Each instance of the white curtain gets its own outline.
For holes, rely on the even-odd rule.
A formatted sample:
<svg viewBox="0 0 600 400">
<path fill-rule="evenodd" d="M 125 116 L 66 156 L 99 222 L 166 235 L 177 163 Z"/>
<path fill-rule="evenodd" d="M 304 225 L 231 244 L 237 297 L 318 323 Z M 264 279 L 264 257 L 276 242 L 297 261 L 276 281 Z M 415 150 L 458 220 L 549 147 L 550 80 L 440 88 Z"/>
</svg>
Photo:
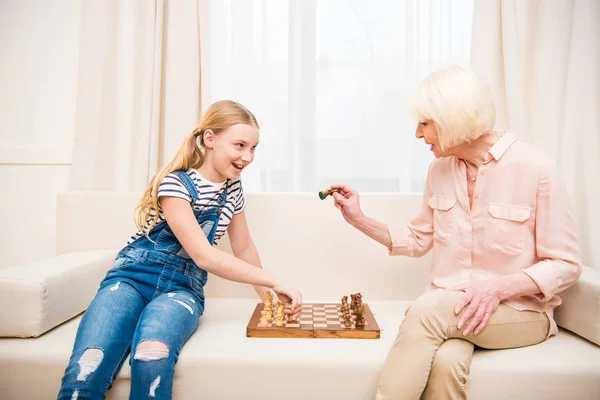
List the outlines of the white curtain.
<svg viewBox="0 0 600 400">
<path fill-rule="evenodd" d="M 106 0 L 81 1 L 81 19 L 74 144 L 69 188 L 73 190 L 141 190 L 162 164 L 172 156 L 185 135 L 193 130 L 197 124 L 200 110 L 200 87 L 199 18 L 197 1 L 136 0 L 132 1 Z"/>
<path fill-rule="evenodd" d="M 546 1 L 489 0 L 476 2 L 474 12 L 472 65 L 492 86 L 498 102 L 498 126 L 514 128 L 520 136 L 543 149 L 555 158 L 562 173 L 573 201 L 582 247 L 584 263 L 594 266 L 600 265 L 600 197 L 599 189 L 600 181 L 600 26 L 600 2 L 593 0 L 562 0 Z"/>
<path fill-rule="evenodd" d="M 239 101 L 255 113 L 261 127 L 261 141 L 256 154 L 256 160 L 243 175 L 246 191 L 316 191 L 334 183 L 347 183 L 362 191 L 392 191 L 415 192 L 422 189 L 431 155 L 427 148 L 414 138 L 415 121 L 407 114 L 406 96 L 421 79 L 434 70 L 451 63 L 469 61 L 473 0 L 200 0 L 202 71 L 202 104 L 204 108 L 216 100 L 230 98 Z"/>
</svg>

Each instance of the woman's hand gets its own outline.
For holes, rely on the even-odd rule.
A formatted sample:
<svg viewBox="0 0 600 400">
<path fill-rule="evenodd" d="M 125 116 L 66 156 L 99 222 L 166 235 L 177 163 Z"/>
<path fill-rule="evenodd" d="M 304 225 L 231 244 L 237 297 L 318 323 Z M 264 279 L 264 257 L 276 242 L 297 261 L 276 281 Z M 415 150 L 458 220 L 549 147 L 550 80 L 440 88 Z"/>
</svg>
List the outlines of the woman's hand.
<svg viewBox="0 0 600 400">
<path fill-rule="evenodd" d="M 332 185 L 329 189 L 339 189 L 339 192 L 333 193 L 334 204 L 341 212 L 343 217 L 348 223 L 353 224 L 363 217 L 364 215 L 360 207 L 359 194 L 348 186 L 344 185 Z"/>
<path fill-rule="evenodd" d="M 465 337 L 472 332 L 475 336 L 482 331 L 488 323 L 492 315 L 499 305 L 502 300 L 500 293 L 501 285 L 499 280 L 496 279 L 492 280 L 483 280 L 467 282 L 448 289 L 449 290 L 466 292 L 466 296 L 458 302 L 455 308 L 455 314 L 459 314 L 464 310 L 457 323 L 457 328 L 461 329 L 466 325 L 463 333 Z"/>
<path fill-rule="evenodd" d="M 302 295 L 300 291 L 294 288 L 287 286 L 283 284 L 278 284 L 273 287 L 273 291 L 277 294 L 277 297 L 283 301 L 285 305 L 285 312 L 290 315 L 294 315 L 294 320 L 298 315 L 302 309 Z"/>
</svg>

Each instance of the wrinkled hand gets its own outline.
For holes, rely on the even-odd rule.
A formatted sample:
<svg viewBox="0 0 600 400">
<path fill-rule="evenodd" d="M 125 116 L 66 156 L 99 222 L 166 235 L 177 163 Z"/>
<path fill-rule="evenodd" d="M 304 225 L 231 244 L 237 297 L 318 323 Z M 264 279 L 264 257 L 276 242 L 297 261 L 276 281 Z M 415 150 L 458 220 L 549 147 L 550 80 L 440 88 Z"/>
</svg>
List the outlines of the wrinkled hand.
<svg viewBox="0 0 600 400">
<path fill-rule="evenodd" d="M 500 285 L 498 280 L 482 280 L 467 282 L 453 287 L 447 290 L 461 291 L 466 293 L 465 297 L 457 303 L 454 312 L 458 315 L 464 310 L 457 323 L 457 328 L 461 329 L 466 326 L 463 331 L 463 335 L 466 336 L 472 332 L 475 336 L 482 331 L 488 323 L 492 315 L 499 305 L 502 299 L 499 293 L 500 289 Z"/>
<path fill-rule="evenodd" d="M 339 189 L 340 191 L 333 194 L 334 204 L 341 212 L 343 217 L 348 223 L 352 224 L 360 219 L 363 215 L 360 205 L 358 192 L 345 185 L 332 185 L 329 189 Z"/>
<path fill-rule="evenodd" d="M 273 287 L 273 291 L 277 294 L 277 297 L 283 301 L 285 305 L 285 312 L 290 315 L 294 315 L 293 316 L 295 320 L 302 309 L 302 295 L 300 291 L 294 288 L 289 287 L 283 284 L 278 284 Z"/>
</svg>

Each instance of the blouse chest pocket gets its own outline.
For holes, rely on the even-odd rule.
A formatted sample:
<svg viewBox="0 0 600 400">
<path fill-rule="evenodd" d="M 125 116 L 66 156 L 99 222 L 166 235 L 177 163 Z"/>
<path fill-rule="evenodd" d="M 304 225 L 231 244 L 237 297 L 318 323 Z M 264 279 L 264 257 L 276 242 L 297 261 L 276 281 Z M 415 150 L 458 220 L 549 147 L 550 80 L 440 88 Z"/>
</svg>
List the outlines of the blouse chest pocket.
<svg viewBox="0 0 600 400">
<path fill-rule="evenodd" d="M 485 244 L 490 250 L 503 253 L 510 255 L 516 255 L 522 252 L 524 245 L 524 239 L 529 226 L 527 222 L 531 216 L 532 212 L 531 208 L 522 206 L 496 203 L 489 203 L 489 214 L 485 232 Z"/>
<path fill-rule="evenodd" d="M 443 195 L 433 194 L 429 200 L 429 205 L 433 210 L 433 220 L 434 242 L 444 245 L 450 244 L 454 230 L 454 207 L 456 203 L 456 197 L 445 196 Z"/>
</svg>

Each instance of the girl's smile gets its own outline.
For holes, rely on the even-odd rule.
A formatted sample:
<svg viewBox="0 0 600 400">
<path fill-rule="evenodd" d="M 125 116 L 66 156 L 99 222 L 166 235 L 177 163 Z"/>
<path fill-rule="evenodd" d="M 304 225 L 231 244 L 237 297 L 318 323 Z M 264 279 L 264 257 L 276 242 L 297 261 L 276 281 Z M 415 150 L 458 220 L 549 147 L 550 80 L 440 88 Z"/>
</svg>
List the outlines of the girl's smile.
<svg viewBox="0 0 600 400">
<path fill-rule="evenodd" d="M 204 133 L 204 141 L 206 148 L 206 158 L 205 162 L 199 169 L 200 173 L 208 179 L 214 182 L 219 182 L 229 179 L 236 179 L 241 173 L 254 159 L 254 155 L 259 139 L 259 129 L 250 125 L 244 124 L 235 124 L 230 127 L 218 135 L 214 135 L 212 131 L 208 130 Z"/>
</svg>

